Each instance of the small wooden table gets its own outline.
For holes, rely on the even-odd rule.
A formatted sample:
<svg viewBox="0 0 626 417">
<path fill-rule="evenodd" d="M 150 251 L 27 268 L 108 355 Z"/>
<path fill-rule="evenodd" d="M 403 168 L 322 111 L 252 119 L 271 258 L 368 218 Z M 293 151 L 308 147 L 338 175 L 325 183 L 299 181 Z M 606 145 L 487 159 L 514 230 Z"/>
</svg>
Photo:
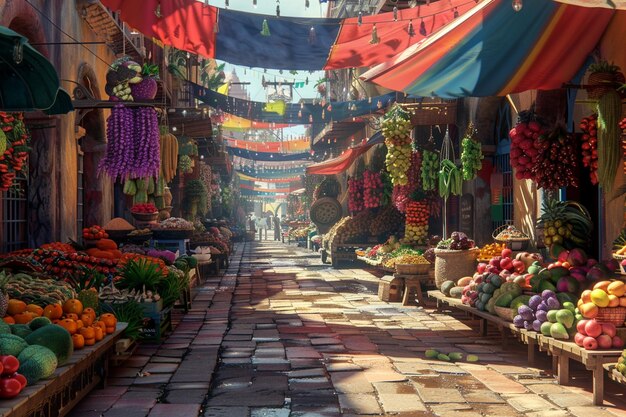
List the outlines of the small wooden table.
<svg viewBox="0 0 626 417">
<path fill-rule="evenodd" d="M 402 303 L 405 306 L 410 305 L 414 305 L 418 304 L 423 307 L 424 301 L 421 286 L 422 282 L 426 282 L 429 278 L 428 274 L 421 275 L 401 274 L 395 273 L 394 276 L 396 278 L 400 278 L 404 280 L 404 293 Z M 417 303 L 414 302 L 417 298 Z"/>
</svg>

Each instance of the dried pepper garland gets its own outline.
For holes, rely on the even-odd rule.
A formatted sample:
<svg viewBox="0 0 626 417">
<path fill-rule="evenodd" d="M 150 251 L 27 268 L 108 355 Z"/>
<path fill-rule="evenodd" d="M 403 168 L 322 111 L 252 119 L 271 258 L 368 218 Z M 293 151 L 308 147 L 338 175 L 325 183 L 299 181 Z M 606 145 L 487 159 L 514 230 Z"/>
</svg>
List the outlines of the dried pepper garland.
<svg viewBox="0 0 626 417">
<path fill-rule="evenodd" d="M 11 114 L 0 111 L 0 191 L 8 191 L 13 185 L 17 173 L 21 172 L 25 166 L 30 149 L 28 145 L 30 138 L 23 121 L 23 114 Z"/>
</svg>

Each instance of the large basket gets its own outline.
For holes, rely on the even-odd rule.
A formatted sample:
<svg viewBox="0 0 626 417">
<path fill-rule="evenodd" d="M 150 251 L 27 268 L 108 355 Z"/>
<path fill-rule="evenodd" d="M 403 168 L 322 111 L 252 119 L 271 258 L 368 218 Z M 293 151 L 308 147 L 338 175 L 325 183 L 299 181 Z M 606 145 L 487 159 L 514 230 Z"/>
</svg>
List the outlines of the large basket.
<svg viewBox="0 0 626 417">
<path fill-rule="evenodd" d="M 511 308 L 495 306 L 495 311 L 497 316 L 507 321 L 512 322 L 516 314 L 515 310 Z"/>
<path fill-rule="evenodd" d="M 139 222 L 156 222 L 158 219 L 159 213 L 158 211 L 153 213 L 140 213 L 132 212 L 131 210 L 131 214 L 134 219 Z"/>
<path fill-rule="evenodd" d="M 597 322 L 602 323 L 612 323 L 617 327 L 621 327 L 624 323 L 626 319 L 626 307 L 607 307 L 598 309 L 598 314 L 595 318 Z"/>
<path fill-rule="evenodd" d="M 444 281 L 451 280 L 455 282 L 461 278 L 467 276 L 474 276 L 476 265 L 476 259 L 479 252 L 478 248 L 473 248 L 469 250 L 458 250 L 434 249 L 436 257 L 435 262 L 435 285 L 439 290 Z"/>
<path fill-rule="evenodd" d="M 598 99 L 609 92 L 614 91 L 623 83 L 623 74 L 619 73 L 598 72 L 589 74 L 586 88 L 587 94 L 590 99 Z"/>
<path fill-rule="evenodd" d="M 506 245 L 510 249 L 514 251 L 523 251 L 527 250 L 530 242 L 530 238 L 518 238 L 498 239 L 497 236 L 508 227 L 511 225 L 506 224 L 497 228 L 493 231 L 492 236 L 495 242 Z"/>
<path fill-rule="evenodd" d="M 396 273 L 403 275 L 422 275 L 427 274 L 431 264 L 397 264 L 396 262 L 395 267 Z"/>
</svg>

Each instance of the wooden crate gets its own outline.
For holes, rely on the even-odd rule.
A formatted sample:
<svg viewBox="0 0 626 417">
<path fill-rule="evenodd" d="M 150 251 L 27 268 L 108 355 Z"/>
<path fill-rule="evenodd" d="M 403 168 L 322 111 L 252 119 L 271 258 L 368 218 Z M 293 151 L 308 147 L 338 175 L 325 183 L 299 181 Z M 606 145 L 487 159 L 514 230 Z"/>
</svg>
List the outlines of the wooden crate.
<svg viewBox="0 0 626 417">
<path fill-rule="evenodd" d="M 379 283 L 378 293 L 378 297 L 383 301 L 392 302 L 398 302 L 402 300 L 402 296 L 404 281 L 402 278 L 398 278 L 390 275 L 387 275 L 382 277 Z"/>
</svg>

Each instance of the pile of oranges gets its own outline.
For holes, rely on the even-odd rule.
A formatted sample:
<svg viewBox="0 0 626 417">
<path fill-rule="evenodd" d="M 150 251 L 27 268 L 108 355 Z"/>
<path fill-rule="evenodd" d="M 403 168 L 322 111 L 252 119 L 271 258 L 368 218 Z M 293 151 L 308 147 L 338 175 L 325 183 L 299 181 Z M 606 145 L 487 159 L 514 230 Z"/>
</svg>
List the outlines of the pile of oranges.
<svg viewBox="0 0 626 417">
<path fill-rule="evenodd" d="M 36 317 L 46 317 L 56 324 L 64 328 L 71 334 L 73 343 L 75 349 L 80 349 L 86 346 L 92 346 L 101 340 L 107 335 L 115 332 L 117 321 L 115 315 L 108 313 L 101 314 L 98 318 L 93 308 L 84 308 L 80 300 L 76 299 L 69 299 L 63 304 L 54 304 L 48 305 L 44 308 L 34 304 L 29 304 L 17 299 L 10 299 L 7 314 L 3 319 L 8 324 L 27 324 Z"/>
</svg>

